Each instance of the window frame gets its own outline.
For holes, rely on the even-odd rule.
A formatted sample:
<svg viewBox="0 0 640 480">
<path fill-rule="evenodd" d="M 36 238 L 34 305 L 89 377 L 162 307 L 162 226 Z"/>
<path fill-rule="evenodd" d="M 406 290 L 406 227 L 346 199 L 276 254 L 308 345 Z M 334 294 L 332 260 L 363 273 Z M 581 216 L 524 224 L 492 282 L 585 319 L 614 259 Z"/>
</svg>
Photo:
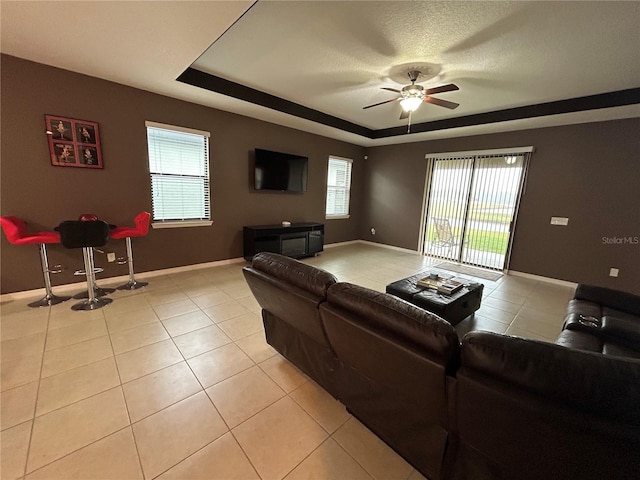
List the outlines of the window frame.
<svg viewBox="0 0 640 480">
<path fill-rule="evenodd" d="M 336 219 L 346 219 L 350 218 L 350 210 L 351 204 L 350 199 L 353 168 L 353 159 L 351 159 L 334 155 L 329 155 L 327 166 L 327 172 L 325 206 L 325 219 L 329 220 Z M 327 201 L 329 197 L 329 188 L 340 189 L 346 191 L 347 204 L 346 213 L 330 214 L 327 211 Z M 330 176 L 331 160 L 350 164 L 349 165 L 348 183 L 346 187 L 342 187 L 337 185 L 330 185 Z"/>
<path fill-rule="evenodd" d="M 179 126 L 149 121 L 145 121 L 145 127 L 147 138 L 147 164 L 152 198 L 151 200 L 153 213 L 153 175 L 158 173 L 151 171 L 151 165 L 149 147 L 149 128 L 152 128 L 201 136 L 205 139 L 206 158 L 204 168 L 206 174 L 200 178 L 205 179 L 205 194 L 209 197 L 204 199 L 204 203 L 208 208 L 208 218 L 203 219 L 165 220 L 156 219 L 153 215 L 151 226 L 155 229 L 176 228 L 207 226 L 211 226 L 213 222 L 211 218 L 211 195 L 210 154 L 210 132 Z"/>
</svg>

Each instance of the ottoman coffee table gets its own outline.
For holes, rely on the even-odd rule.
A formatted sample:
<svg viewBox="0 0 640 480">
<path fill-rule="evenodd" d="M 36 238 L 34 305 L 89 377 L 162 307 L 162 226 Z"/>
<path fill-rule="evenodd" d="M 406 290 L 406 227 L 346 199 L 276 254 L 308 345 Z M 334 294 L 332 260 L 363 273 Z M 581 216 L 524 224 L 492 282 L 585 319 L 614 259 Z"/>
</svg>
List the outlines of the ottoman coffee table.
<svg viewBox="0 0 640 480">
<path fill-rule="evenodd" d="M 424 272 L 392 283 L 386 286 L 386 292 L 400 298 L 437 315 L 446 320 L 452 325 L 456 325 L 480 308 L 484 284 L 476 283 L 470 281 L 463 284 L 462 288 L 453 293 L 448 295 L 431 288 L 418 285 L 418 281 L 429 276 L 429 272 Z"/>
</svg>

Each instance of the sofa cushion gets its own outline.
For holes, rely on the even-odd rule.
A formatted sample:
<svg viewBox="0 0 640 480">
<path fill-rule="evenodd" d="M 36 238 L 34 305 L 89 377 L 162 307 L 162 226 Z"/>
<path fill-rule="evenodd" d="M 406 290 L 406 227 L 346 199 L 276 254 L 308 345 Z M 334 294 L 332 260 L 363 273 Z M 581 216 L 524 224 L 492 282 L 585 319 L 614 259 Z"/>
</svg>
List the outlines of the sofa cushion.
<svg viewBox="0 0 640 480">
<path fill-rule="evenodd" d="M 602 353 L 606 355 L 622 357 L 632 359 L 640 359 L 640 351 L 626 347 L 617 343 L 613 343 L 604 341 L 602 349 Z"/>
<path fill-rule="evenodd" d="M 601 330 L 604 336 L 611 340 L 632 349 L 640 351 L 640 319 L 636 319 L 627 317 L 620 318 L 612 316 L 603 316 Z"/>
<path fill-rule="evenodd" d="M 631 314 L 626 312 L 615 309 L 608 307 L 602 307 L 602 314 L 603 318 L 606 317 L 615 318 L 629 323 L 633 323 L 640 326 L 640 316 Z"/>
<path fill-rule="evenodd" d="M 485 332 L 472 332 L 463 337 L 461 366 L 456 377 L 453 455 L 454 474 L 448 478 L 469 480 L 479 478 L 533 480 L 544 478 L 560 478 L 589 480 L 635 478 L 640 467 L 640 410 L 637 405 L 640 400 L 640 361 L 565 348 L 552 344 Z"/>
<path fill-rule="evenodd" d="M 327 299 L 330 305 L 342 308 L 354 314 L 365 322 L 367 327 L 375 330 L 401 343 L 433 356 L 441 357 L 446 364 L 457 355 L 459 341 L 455 330 L 450 323 L 435 315 L 389 294 L 379 292 L 348 283 L 338 283 L 328 289 Z"/>
<path fill-rule="evenodd" d="M 440 471 L 446 448 L 448 432 L 448 385 L 458 361 L 459 344 L 455 328 L 439 317 L 391 295 L 346 283 L 337 283 L 329 288 L 326 302 L 320 305 L 320 314 L 331 346 L 347 372 L 346 382 L 342 385 L 340 396 L 352 414 L 390 445 L 428 478 L 441 478 Z"/>
<path fill-rule="evenodd" d="M 580 284 L 576 289 L 574 297 L 569 303 L 563 329 L 555 343 L 561 346 L 601 353 L 605 355 L 632 358 L 640 358 L 640 296 L 626 292 L 584 284 Z"/>
<path fill-rule="evenodd" d="M 640 353 L 640 321 L 634 317 L 619 311 L 621 318 L 605 315 L 600 318 L 595 316 L 587 316 L 580 314 L 570 314 L 566 316 L 562 331 L 555 343 L 562 346 L 608 354 L 614 354 L 619 355 L 623 352 L 637 352 L 630 357 L 637 358 Z M 612 346 L 617 345 L 622 348 L 616 349 Z"/>
<path fill-rule="evenodd" d="M 582 331 L 565 329 L 559 335 L 555 342 L 555 344 L 563 347 L 599 353 L 603 353 L 603 342 L 599 337 L 587 332 Z"/>
<path fill-rule="evenodd" d="M 338 283 L 329 288 L 327 302 L 320 305 L 321 319 L 331 347 L 341 361 L 355 370 L 357 374 L 371 380 L 397 397 L 432 398 L 435 406 L 430 414 L 443 421 L 446 404 L 445 383 L 447 374 L 454 374 L 459 358 L 459 344 L 456 331 L 449 323 L 438 317 L 391 295 L 347 283 Z"/>
<path fill-rule="evenodd" d="M 337 281 L 336 277 L 330 273 L 318 268 L 275 253 L 262 252 L 253 257 L 252 266 L 255 269 L 300 288 L 320 297 L 325 297 L 328 287 L 336 283 Z"/>
<path fill-rule="evenodd" d="M 254 256 L 252 266 L 243 268 L 244 276 L 254 296 L 262 309 L 294 327 L 307 336 L 322 345 L 328 346 L 326 335 L 320 321 L 318 306 L 325 300 L 328 286 L 336 282 L 335 277 L 327 272 L 281 255 L 270 253 L 260 253 Z"/>
<path fill-rule="evenodd" d="M 578 300 L 583 300 L 616 310 L 631 314 L 636 316 L 640 316 L 640 296 L 627 292 L 596 286 L 583 284 L 579 284 L 575 291 L 574 298 Z"/>
<path fill-rule="evenodd" d="M 624 359 L 564 348 L 558 345 L 485 332 L 472 332 L 463 337 L 461 373 L 472 370 L 497 380 L 549 399 L 576 410 L 640 427 L 640 410 L 636 407 L 640 398 L 640 360 Z"/>
</svg>

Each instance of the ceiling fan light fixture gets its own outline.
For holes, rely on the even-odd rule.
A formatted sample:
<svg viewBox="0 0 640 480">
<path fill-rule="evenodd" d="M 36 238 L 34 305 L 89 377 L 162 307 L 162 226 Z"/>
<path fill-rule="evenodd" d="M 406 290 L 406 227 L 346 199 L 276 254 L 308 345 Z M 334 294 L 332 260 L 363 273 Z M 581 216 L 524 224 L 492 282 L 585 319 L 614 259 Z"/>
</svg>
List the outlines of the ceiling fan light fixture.
<svg viewBox="0 0 640 480">
<path fill-rule="evenodd" d="M 407 112 L 412 112 L 416 111 L 423 102 L 423 99 L 418 97 L 407 97 L 400 100 L 400 104 L 403 110 Z"/>
</svg>

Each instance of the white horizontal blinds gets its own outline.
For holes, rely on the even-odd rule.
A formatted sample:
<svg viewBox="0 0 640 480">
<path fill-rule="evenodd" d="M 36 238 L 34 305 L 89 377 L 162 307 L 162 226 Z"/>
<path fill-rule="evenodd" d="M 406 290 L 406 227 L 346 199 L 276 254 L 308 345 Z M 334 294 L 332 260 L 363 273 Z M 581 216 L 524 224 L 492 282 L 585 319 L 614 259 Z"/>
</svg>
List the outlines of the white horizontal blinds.
<svg viewBox="0 0 640 480">
<path fill-rule="evenodd" d="M 351 182 L 352 160 L 333 157 L 329 157 L 327 183 L 326 214 L 327 217 L 336 216 L 344 216 L 349 215 L 350 186 Z"/>
<path fill-rule="evenodd" d="M 209 133 L 164 125 L 160 126 L 147 122 L 147 130 L 150 174 L 152 189 L 153 217 L 155 221 L 210 220 L 209 165 Z"/>
</svg>

